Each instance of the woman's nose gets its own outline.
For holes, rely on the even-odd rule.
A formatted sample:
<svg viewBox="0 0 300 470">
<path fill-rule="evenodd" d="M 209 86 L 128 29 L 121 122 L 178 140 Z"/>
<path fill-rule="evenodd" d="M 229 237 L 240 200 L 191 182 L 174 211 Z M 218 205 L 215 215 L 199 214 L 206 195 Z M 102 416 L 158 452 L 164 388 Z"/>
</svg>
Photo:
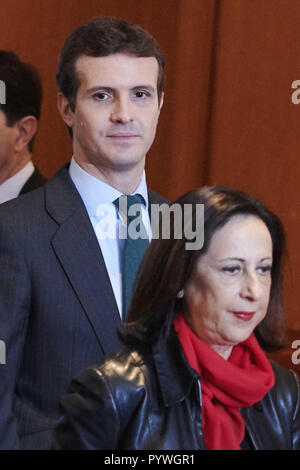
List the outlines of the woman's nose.
<svg viewBox="0 0 300 470">
<path fill-rule="evenodd" d="M 253 274 L 247 274 L 243 280 L 243 282 L 241 288 L 241 295 L 243 298 L 247 298 L 249 300 L 256 300 L 259 298 L 260 292 L 261 287 L 259 281 L 255 275 Z"/>
</svg>

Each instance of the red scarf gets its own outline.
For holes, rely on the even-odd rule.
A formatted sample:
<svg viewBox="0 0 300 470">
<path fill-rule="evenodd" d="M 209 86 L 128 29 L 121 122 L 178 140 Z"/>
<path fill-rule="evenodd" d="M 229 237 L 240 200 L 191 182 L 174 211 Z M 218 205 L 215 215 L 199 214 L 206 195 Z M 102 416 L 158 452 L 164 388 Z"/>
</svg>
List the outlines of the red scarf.
<svg viewBox="0 0 300 470">
<path fill-rule="evenodd" d="M 245 435 L 245 424 L 238 408 L 248 407 L 261 400 L 274 384 L 274 375 L 271 365 L 258 343 L 253 333 L 247 340 L 234 347 L 228 360 L 226 360 L 208 345 L 197 337 L 186 323 L 181 314 L 172 321 L 185 355 L 191 367 L 198 372 L 201 378 L 202 398 L 202 419 L 204 442 L 208 450 L 240 450 L 240 445 Z"/>
</svg>

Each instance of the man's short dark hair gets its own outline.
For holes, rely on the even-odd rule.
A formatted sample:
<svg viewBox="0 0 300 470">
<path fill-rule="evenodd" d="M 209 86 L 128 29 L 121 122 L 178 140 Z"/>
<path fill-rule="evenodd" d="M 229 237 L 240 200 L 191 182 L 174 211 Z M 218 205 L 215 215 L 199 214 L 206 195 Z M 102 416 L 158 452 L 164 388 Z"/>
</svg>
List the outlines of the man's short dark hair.
<svg viewBox="0 0 300 470">
<path fill-rule="evenodd" d="M 159 67 L 157 87 L 159 103 L 161 98 L 164 85 L 164 59 L 163 54 L 159 46 L 150 34 L 137 25 L 133 24 L 121 19 L 108 17 L 102 18 L 98 17 L 91 20 L 75 29 L 67 39 L 64 44 L 60 54 L 57 73 L 56 77 L 59 91 L 68 99 L 72 111 L 75 110 L 77 92 L 80 85 L 80 80 L 76 73 L 75 64 L 78 58 L 82 55 L 93 57 L 103 57 L 118 53 L 126 53 L 138 57 L 155 57 Z"/>
<path fill-rule="evenodd" d="M 5 114 L 7 126 L 13 126 L 17 121 L 26 116 L 34 116 L 38 121 L 40 117 L 42 94 L 42 84 L 38 73 L 32 65 L 22 62 L 17 55 L 10 51 L 0 50 L 0 78 L 5 84 L 5 89 L 6 97 L 5 104 L 0 104 L 0 110 Z M 27 146 L 32 153 L 34 136 Z"/>
</svg>

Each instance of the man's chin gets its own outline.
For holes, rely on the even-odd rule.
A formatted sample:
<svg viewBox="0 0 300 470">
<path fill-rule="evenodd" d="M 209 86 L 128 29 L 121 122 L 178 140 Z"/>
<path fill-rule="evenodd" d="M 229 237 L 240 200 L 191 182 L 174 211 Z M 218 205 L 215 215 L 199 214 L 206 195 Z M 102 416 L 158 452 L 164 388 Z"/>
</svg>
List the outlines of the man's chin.
<svg viewBox="0 0 300 470">
<path fill-rule="evenodd" d="M 128 155 L 124 155 L 117 154 L 115 157 L 110 160 L 111 168 L 120 171 L 131 171 L 135 169 L 142 168 L 144 167 L 145 163 L 145 156 L 135 155 L 132 154 Z"/>
</svg>

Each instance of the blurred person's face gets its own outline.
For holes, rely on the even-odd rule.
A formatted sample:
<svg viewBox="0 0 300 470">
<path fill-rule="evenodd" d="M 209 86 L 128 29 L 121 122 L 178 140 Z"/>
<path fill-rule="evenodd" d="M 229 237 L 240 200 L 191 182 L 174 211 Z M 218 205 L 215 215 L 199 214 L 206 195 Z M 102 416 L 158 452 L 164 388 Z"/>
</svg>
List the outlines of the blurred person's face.
<svg viewBox="0 0 300 470">
<path fill-rule="evenodd" d="M 144 168 L 145 156 L 154 139 L 159 115 L 162 102 L 158 102 L 157 88 L 158 68 L 157 60 L 153 57 L 139 58 L 121 53 L 102 57 L 89 57 L 84 55 L 79 57 L 76 63 L 76 70 L 81 83 L 77 92 L 75 112 L 69 111 L 69 122 L 66 123 L 73 128 L 73 136 L 74 154 L 78 163 L 90 164 L 101 169 L 125 171 L 137 166 Z"/>
<path fill-rule="evenodd" d="M 264 222 L 256 216 L 248 215 L 236 215 L 213 235 L 207 252 L 198 259 L 195 272 L 185 288 L 185 294 L 188 323 L 197 336 L 227 359 L 231 353 L 232 347 L 245 340 L 249 337 L 257 325 L 262 321 L 266 314 L 269 302 L 271 283 L 272 251 L 272 240 L 268 229 Z"/>
<path fill-rule="evenodd" d="M 3 111 L 0 109 L 0 174 L 2 169 L 8 167 L 13 152 L 17 133 L 16 126 L 9 127 L 6 122 L 6 117 Z"/>
</svg>

